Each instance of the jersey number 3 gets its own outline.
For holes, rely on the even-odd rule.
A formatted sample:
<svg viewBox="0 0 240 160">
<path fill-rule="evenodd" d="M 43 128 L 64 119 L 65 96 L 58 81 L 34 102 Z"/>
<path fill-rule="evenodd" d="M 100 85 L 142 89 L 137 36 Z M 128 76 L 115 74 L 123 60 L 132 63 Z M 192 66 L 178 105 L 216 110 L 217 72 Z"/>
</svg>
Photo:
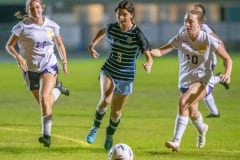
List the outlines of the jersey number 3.
<svg viewBox="0 0 240 160">
<path fill-rule="evenodd" d="M 122 61 L 122 53 L 118 52 L 117 53 L 118 57 L 117 58 L 117 62 L 121 63 Z"/>
</svg>

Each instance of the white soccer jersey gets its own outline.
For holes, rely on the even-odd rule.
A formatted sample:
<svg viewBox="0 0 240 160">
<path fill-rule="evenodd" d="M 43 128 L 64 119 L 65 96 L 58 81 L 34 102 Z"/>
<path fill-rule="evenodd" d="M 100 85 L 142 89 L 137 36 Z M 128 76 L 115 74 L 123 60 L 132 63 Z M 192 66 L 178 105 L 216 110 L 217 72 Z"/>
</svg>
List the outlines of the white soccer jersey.
<svg viewBox="0 0 240 160">
<path fill-rule="evenodd" d="M 19 37 L 18 45 L 19 47 L 20 53 L 26 61 L 29 71 L 38 72 L 40 72 L 44 70 L 47 66 L 51 66 L 56 64 L 57 63 L 57 59 L 54 53 L 54 42 L 53 38 L 59 35 L 59 33 L 60 27 L 54 22 L 47 18 L 44 18 L 44 24 L 40 26 L 34 23 L 33 22 L 31 18 L 27 18 L 22 21 L 21 21 L 13 27 L 12 32 L 14 34 Z"/>
<path fill-rule="evenodd" d="M 204 24 L 201 25 L 201 30 L 209 34 L 213 33 L 213 31 L 208 25 L 204 23 Z M 217 63 L 217 57 L 215 53 L 213 55 L 213 61 L 212 62 L 214 63 L 211 63 L 215 66 Z M 181 33 L 185 31 L 185 30 L 184 26 L 182 26 L 179 31 L 178 33 Z"/>
<path fill-rule="evenodd" d="M 196 82 L 200 82 L 211 85 L 213 87 L 214 78 L 213 76 L 213 72 L 211 67 L 213 59 L 214 53 L 219 46 L 220 42 L 220 41 L 203 31 L 200 31 L 200 32 L 196 40 L 192 41 L 189 36 L 187 32 L 183 32 L 179 34 L 172 38 L 169 42 L 173 47 L 179 50 L 178 57 L 180 67 L 179 74 L 179 87 L 189 88 L 192 83 Z"/>
</svg>

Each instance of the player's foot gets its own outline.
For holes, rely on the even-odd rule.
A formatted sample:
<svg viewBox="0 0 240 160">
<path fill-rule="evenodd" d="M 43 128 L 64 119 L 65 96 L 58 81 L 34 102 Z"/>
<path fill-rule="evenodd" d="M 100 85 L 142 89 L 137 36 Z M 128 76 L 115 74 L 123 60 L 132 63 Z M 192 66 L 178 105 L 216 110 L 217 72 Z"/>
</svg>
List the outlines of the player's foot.
<svg viewBox="0 0 240 160">
<path fill-rule="evenodd" d="M 95 141 L 98 129 L 96 126 L 93 126 L 90 130 L 86 138 L 86 141 L 91 144 Z"/>
<path fill-rule="evenodd" d="M 205 125 L 203 132 L 198 135 L 197 140 L 197 147 L 199 148 L 203 148 L 205 146 L 206 142 L 206 134 L 208 130 L 208 125 L 207 124 L 203 124 Z"/>
<path fill-rule="evenodd" d="M 220 85 L 221 83 L 224 87 L 224 88 L 228 90 L 230 88 L 230 84 L 225 82 L 220 82 Z"/>
<path fill-rule="evenodd" d="M 47 135 L 43 135 L 41 138 L 40 136 L 38 140 L 40 144 L 41 142 L 45 148 L 46 147 L 49 148 L 51 143 L 51 137 Z"/>
<path fill-rule="evenodd" d="M 220 114 L 216 114 L 210 113 L 210 114 L 205 117 L 208 118 L 219 118 L 220 116 Z"/>
<path fill-rule="evenodd" d="M 228 90 L 230 87 L 230 83 L 224 82 L 220 82 L 222 81 L 218 82 L 223 85 L 224 88 Z M 221 74 L 220 72 L 216 74 L 217 76 L 221 77 L 222 76 L 222 72 Z"/>
<path fill-rule="evenodd" d="M 70 94 L 70 92 L 67 88 L 63 87 L 63 86 L 61 81 L 57 81 L 56 84 L 56 88 L 58 88 L 60 90 L 61 94 L 66 95 L 64 96 L 69 96 Z"/>
<path fill-rule="evenodd" d="M 180 143 L 176 141 L 172 140 L 171 140 L 165 143 L 165 145 L 166 147 L 172 149 L 173 153 L 174 151 L 178 152 L 180 147 Z"/>
<path fill-rule="evenodd" d="M 106 135 L 104 146 L 104 148 L 106 151 L 110 150 L 113 144 L 113 136 L 111 135 Z"/>
</svg>

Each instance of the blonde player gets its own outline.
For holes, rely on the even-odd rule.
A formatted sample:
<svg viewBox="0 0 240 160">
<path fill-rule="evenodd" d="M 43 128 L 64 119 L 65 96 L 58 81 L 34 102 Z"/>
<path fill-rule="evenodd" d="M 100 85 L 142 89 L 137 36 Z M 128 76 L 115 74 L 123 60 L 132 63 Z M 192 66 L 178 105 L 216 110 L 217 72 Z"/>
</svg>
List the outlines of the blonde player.
<svg viewBox="0 0 240 160">
<path fill-rule="evenodd" d="M 39 142 L 43 144 L 45 147 L 49 147 L 51 143 L 52 114 L 52 108 L 55 101 L 57 100 L 61 93 L 62 86 L 58 83 L 58 88 L 55 88 L 57 79 L 58 73 L 57 59 L 54 53 L 54 48 L 55 42 L 62 61 L 63 72 L 66 77 L 68 75 L 67 64 L 67 58 L 64 44 L 63 44 L 61 36 L 59 32 L 60 28 L 56 23 L 49 19 L 43 16 L 44 6 L 41 0 L 26 0 L 26 12 L 29 14 L 24 19 L 14 26 L 12 30 L 12 34 L 8 41 L 6 45 L 6 49 L 17 61 L 19 67 L 23 72 L 25 80 L 29 88 L 41 107 L 42 136 L 39 138 Z M 18 52 L 15 48 L 18 43 L 19 50 Z"/>
<path fill-rule="evenodd" d="M 153 49 L 151 52 L 153 56 L 159 57 L 171 52 L 175 48 L 179 50 L 179 56 L 178 56 L 180 68 L 179 75 L 179 88 L 182 93 L 179 100 L 179 104 L 178 114 L 176 117 L 174 132 L 173 138 L 170 141 L 166 142 L 166 147 L 170 148 L 174 151 L 178 151 L 180 147 L 181 141 L 187 125 L 189 117 L 196 128 L 198 132 L 197 141 L 197 147 L 202 149 L 205 145 L 206 141 L 205 137 L 208 130 L 208 125 L 204 123 L 202 115 L 198 109 L 198 105 L 199 101 L 212 92 L 214 84 L 214 77 L 212 68 L 213 52 L 216 52 L 223 60 L 225 64 L 225 70 L 221 77 L 221 81 L 224 82 L 230 83 L 230 79 L 232 68 L 232 61 L 230 57 L 222 45 L 220 41 L 209 34 L 201 30 L 201 26 L 204 21 L 204 17 L 202 15 L 199 11 L 193 9 L 187 12 L 184 19 L 184 23 L 185 31 L 178 34 L 171 39 L 167 44 L 163 46 L 158 49 Z"/>
<path fill-rule="evenodd" d="M 220 114 L 216 104 L 212 93 L 211 93 L 203 99 L 210 113 L 205 117 L 210 118 L 215 118 L 220 117 Z M 206 33 L 210 34 L 221 41 L 221 45 L 225 46 L 221 40 L 213 31 L 205 22 L 206 21 L 205 19 L 206 11 L 204 5 L 200 3 L 197 3 L 193 5 L 193 9 L 194 9 L 200 12 L 202 15 L 204 19 L 204 23 L 201 26 L 201 30 L 206 32 Z M 214 84 L 218 84 L 219 83 L 223 85 L 226 89 L 229 89 L 229 84 L 224 82 L 221 82 L 221 74 L 214 76 Z M 215 53 L 213 51 L 213 56 L 212 67 L 213 71 L 217 63 L 217 58 Z M 183 25 L 179 31 L 179 33 L 184 32 L 185 29 Z"/>
</svg>

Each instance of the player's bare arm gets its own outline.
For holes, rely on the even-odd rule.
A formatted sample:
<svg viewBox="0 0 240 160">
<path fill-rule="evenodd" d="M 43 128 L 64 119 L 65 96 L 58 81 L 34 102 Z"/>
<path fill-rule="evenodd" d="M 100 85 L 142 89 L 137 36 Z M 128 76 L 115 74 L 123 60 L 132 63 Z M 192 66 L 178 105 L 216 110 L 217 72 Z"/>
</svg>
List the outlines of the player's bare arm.
<svg viewBox="0 0 240 160">
<path fill-rule="evenodd" d="M 221 75 L 221 78 L 223 82 L 230 83 L 231 79 L 230 78 L 232 70 L 232 60 L 231 58 L 225 49 L 221 44 L 217 49 L 217 52 L 219 56 L 223 59 L 225 66 L 225 73 Z"/>
<path fill-rule="evenodd" d="M 62 66 L 64 74 L 64 76 L 67 76 L 68 75 L 67 64 L 67 59 L 66 50 L 61 37 L 59 34 L 57 37 L 56 35 L 55 41 L 58 52 L 60 57 L 62 61 Z"/>
<path fill-rule="evenodd" d="M 91 43 L 90 42 L 89 48 L 89 52 L 91 56 L 95 59 L 96 59 L 100 56 L 99 55 L 95 49 L 95 46 L 100 42 L 98 41 L 102 40 L 105 35 L 105 29 L 101 29 L 97 34 Z"/>
<path fill-rule="evenodd" d="M 146 70 L 148 74 L 149 72 L 150 74 L 152 66 L 153 62 L 153 61 L 150 51 L 145 51 L 144 54 L 146 58 L 147 62 L 143 64 L 143 66 L 145 70 L 145 72 Z"/>
<path fill-rule="evenodd" d="M 159 57 L 169 53 L 173 50 L 172 46 L 169 44 L 167 44 L 158 49 L 152 49 L 151 52 L 152 56 Z"/>
<path fill-rule="evenodd" d="M 20 68 L 24 71 L 26 72 L 28 69 L 26 62 L 22 57 L 16 50 L 15 47 L 18 41 L 19 37 L 13 34 L 12 34 L 8 41 L 6 45 L 6 47 L 5 47 L 9 54 L 15 58 L 16 59 L 19 66 L 19 68 Z"/>
</svg>

